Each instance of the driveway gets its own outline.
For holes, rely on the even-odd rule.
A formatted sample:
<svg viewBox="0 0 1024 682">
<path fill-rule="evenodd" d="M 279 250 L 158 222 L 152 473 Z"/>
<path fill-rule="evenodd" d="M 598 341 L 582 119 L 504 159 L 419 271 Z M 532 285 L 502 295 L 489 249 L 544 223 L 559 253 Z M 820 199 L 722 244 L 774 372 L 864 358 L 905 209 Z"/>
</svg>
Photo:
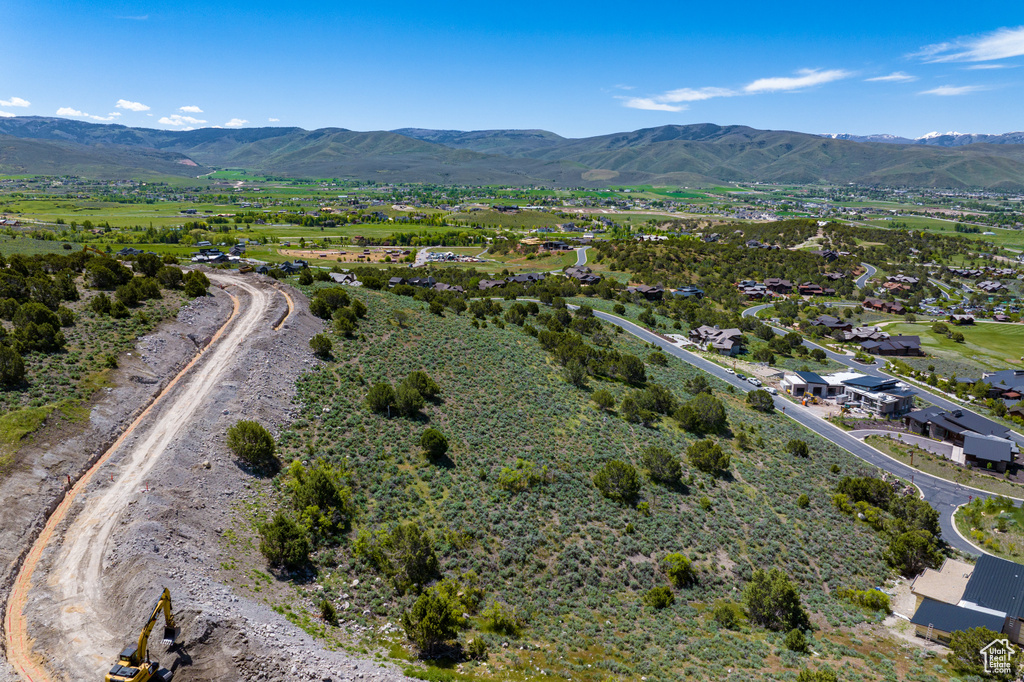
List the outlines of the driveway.
<svg viewBox="0 0 1024 682">
<path fill-rule="evenodd" d="M 946 442 L 936 441 L 930 438 L 914 434 L 884 430 L 869 429 L 851 430 L 849 434 L 861 440 L 871 435 L 875 435 L 889 437 L 899 441 L 919 446 L 927 451 L 947 459 L 951 458 L 954 446 Z"/>
<path fill-rule="evenodd" d="M 867 281 L 873 277 L 878 272 L 876 268 L 866 263 L 862 263 L 860 264 L 866 268 L 866 272 L 855 281 L 857 288 L 862 289 L 866 288 Z"/>
</svg>

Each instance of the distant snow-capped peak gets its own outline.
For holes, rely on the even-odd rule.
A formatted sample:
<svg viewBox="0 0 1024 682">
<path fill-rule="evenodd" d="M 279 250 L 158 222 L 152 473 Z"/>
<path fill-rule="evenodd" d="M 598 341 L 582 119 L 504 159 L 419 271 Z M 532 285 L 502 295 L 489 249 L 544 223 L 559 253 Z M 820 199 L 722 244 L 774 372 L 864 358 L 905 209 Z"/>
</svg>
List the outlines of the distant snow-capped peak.
<svg viewBox="0 0 1024 682">
<path fill-rule="evenodd" d="M 924 140 L 931 139 L 939 137 L 950 136 L 956 137 L 964 135 L 973 135 L 952 131 L 942 133 L 934 131 L 917 138 L 915 139 L 920 140 Z"/>
</svg>

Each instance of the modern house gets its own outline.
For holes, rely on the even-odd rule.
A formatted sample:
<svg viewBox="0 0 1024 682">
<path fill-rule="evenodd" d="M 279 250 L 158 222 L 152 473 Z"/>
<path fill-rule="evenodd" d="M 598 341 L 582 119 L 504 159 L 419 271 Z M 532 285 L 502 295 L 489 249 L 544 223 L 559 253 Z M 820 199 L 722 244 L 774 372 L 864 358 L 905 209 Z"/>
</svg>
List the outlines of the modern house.
<svg viewBox="0 0 1024 682">
<path fill-rule="evenodd" d="M 874 326 L 863 326 L 861 327 L 852 328 L 844 333 L 844 340 L 860 343 L 865 341 L 880 340 L 884 340 L 889 338 L 889 334 L 882 331 L 880 327 Z"/>
<path fill-rule="evenodd" d="M 769 292 L 765 285 L 752 280 L 745 280 L 737 283 L 737 287 L 741 295 L 745 295 L 748 300 L 760 300 L 767 296 Z"/>
<path fill-rule="evenodd" d="M 866 352 L 874 355 L 887 356 L 918 356 L 923 355 L 919 336 L 899 335 L 883 339 L 863 341 L 860 347 Z"/>
<path fill-rule="evenodd" d="M 1024 566 L 986 554 L 981 554 L 971 572 L 966 570 L 966 564 L 947 561 L 938 572 L 928 569 L 913 582 L 912 591 L 920 600 L 911 621 L 918 636 L 948 644 L 952 633 L 978 627 L 983 627 L 1005 635 L 1014 643 L 1020 644 L 1022 625 L 1024 621 Z"/>
<path fill-rule="evenodd" d="M 764 286 L 771 292 L 782 295 L 787 295 L 791 293 L 795 285 L 790 280 L 786 279 L 774 278 L 775 277 L 765 279 Z"/>
<path fill-rule="evenodd" d="M 796 397 L 809 396 L 822 397 L 828 397 L 829 383 L 816 373 L 808 371 L 798 371 L 791 373 L 787 373 L 780 383 L 781 390 Z"/>
<path fill-rule="evenodd" d="M 904 421 L 910 432 L 949 442 L 954 446 L 950 459 L 959 464 L 989 467 L 1004 471 L 1018 449 L 1016 445 L 1010 438 L 1010 429 L 974 413 L 958 410 L 947 412 L 935 406 L 906 414 Z"/>
<path fill-rule="evenodd" d="M 880 418 L 894 418 L 909 412 L 913 407 L 915 393 L 910 387 L 894 378 L 861 375 L 841 379 L 846 399 L 846 404 L 856 405 Z"/>
<path fill-rule="evenodd" d="M 983 374 L 983 380 L 990 385 L 989 397 L 1001 398 L 1007 401 L 1019 401 L 1024 394 L 1024 370 L 1009 369 L 996 372 Z"/>
<path fill-rule="evenodd" d="M 821 315 L 810 322 L 810 326 L 815 327 L 823 327 L 827 329 L 829 333 L 839 330 L 844 332 L 852 330 L 852 323 L 830 315 Z"/>
<path fill-rule="evenodd" d="M 564 273 L 566 277 L 576 279 L 581 285 L 588 286 L 593 286 L 597 284 L 601 281 L 601 276 L 592 273 L 591 268 L 584 266 L 574 266 L 566 269 Z"/>
<path fill-rule="evenodd" d="M 704 297 L 705 293 L 703 290 L 693 285 L 688 285 L 679 289 L 671 291 L 671 295 L 674 296 L 687 299 L 692 298 L 696 300 L 700 300 Z"/>
<path fill-rule="evenodd" d="M 664 286 L 659 284 L 652 286 L 646 285 L 630 286 L 626 288 L 626 292 L 631 294 L 636 293 L 641 294 L 646 300 L 661 300 L 665 290 Z"/>
<path fill-rule="evenodd" d="M 689 336 L 690 340 L 705 350 L 725 355 L 734 356 L 740 353 L 742 349 L 742 331 L 736 328 L 724 329 L 703 325 L 690 331 Z"/>
<path fill-rule="evenodd" d="M 973 315 L 965 314 L 950 314 L 948 318 L 949 322 L 956 325 L 972 325 L 975 323 L 975 319 Z"/>
</svg>

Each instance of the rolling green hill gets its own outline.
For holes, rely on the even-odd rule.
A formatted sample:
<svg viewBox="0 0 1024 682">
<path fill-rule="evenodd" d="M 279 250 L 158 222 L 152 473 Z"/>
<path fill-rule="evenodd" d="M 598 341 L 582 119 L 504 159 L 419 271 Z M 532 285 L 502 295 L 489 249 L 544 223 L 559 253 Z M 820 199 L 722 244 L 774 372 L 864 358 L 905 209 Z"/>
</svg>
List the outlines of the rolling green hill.
<svg viewBox="0 0 1024 682">
<path fill-rule="evenodd" d="M 414 129 L 362 132 L 331 128 L 308 131 L 298 128 L 204 129 L 185 131 L 142 129 L 36 117 L 0 118 L 0 153 L 4 172 L 63 173 L 102 176 L 170 173 L 183 176 L 193 172 L 181 162 L 190 159 L 203 167 L 238 167 L 269 174 L 302 177 L 340 177 L 406 182 L 527 185 L 686 184 L 723 182 L 847 183 L 1024 190 L 1024 145 L 978 143 L 955 147 L 851 141 L 788 131 L 765 131 L 742 126 L 674 125 L 572 140 L 541 130 L 454 131 Z"/>
</svg>

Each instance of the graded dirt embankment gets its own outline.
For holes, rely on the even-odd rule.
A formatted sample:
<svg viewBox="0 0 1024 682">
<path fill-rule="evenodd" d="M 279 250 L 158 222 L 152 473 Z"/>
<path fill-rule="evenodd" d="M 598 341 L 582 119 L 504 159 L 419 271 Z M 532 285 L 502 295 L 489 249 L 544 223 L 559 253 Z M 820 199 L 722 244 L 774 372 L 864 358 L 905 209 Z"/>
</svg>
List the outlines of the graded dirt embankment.
<svg viewBox="0 0 1024 682">
<path fill-rule="evenodd" d="M 164 666 L 176 668 L 176 680 L 223 680 L 344 679 L 348 676 L 390 676 L 378 666 L 326 651 L 267 607 L 235 595 L 216 578 L 226 551 L 219 535 L 237 518 L 233 508 L 256 502 L 252 477 L 235 463 L 224 447 L 224 429 L 240 418 L 255 419 L 275 430 L 295 417 L 291 402 L 297 377 L 316 363 L 306 342 L 323 324 L 309 314 L 303 298 L 293 291 L 288 297 L 268 279 L 211 273 L 211 279 L 227 288 L 213 291 L 223 314 L 230 296 L 237 310 L 200 358 L 178 378 L 110 451 L 107 459 L 82 477 L 59 511 L 48 520 L 16 579 L 7 610 L 5 638 L 8 657 L 25 680 L 100 680 L 120 650 L 136 637 L 160 588 L 170 587 L 184 647 L 168 653 L 155 637 L 150 643 L 151 652 Z"/>
</svg>

